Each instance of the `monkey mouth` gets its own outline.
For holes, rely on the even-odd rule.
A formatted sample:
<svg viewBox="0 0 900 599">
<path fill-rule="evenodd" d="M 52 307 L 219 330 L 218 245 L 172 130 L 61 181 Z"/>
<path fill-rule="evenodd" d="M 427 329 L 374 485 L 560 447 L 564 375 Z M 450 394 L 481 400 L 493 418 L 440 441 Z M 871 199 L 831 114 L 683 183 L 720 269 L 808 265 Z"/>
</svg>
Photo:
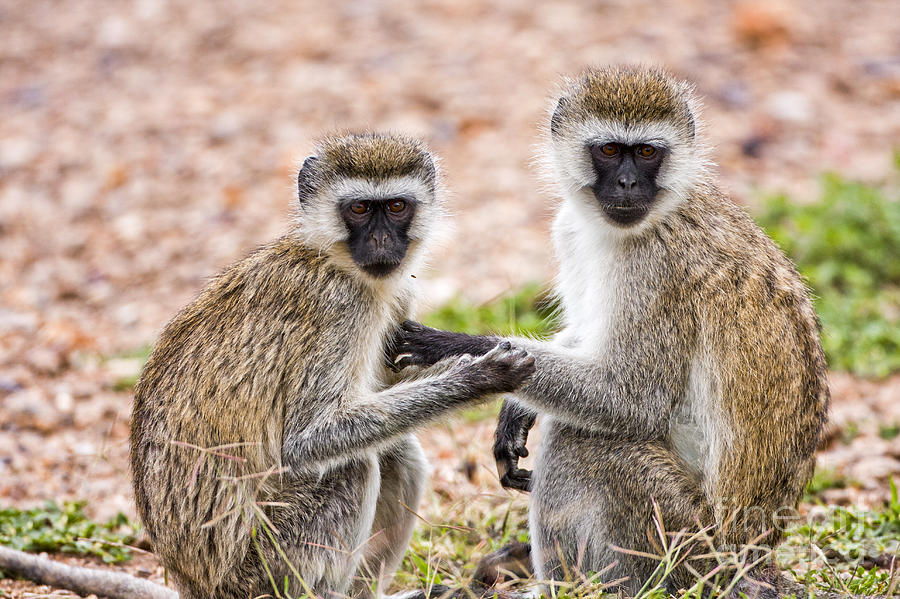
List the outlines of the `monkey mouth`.
<svg viewBox="0 0 900 599">
<path fill-rule="evenodd" d="M 389 262 L 374 262 L 362 265 L 361 266 L 362 270 L 374 278 L 382 278 L 386 277 L 396 270 L 400 266 L 401 262 L 399 261 L 393 261 Z"/>
<path fill-rule="evenodd" d="M 645 205 L 620 205 L 608 203 L 602 203 L 601 207 L 606 217 L 614 223 L 625 226 L 635 224 L 644 218 L 649 210 L 649 206 Z"/>
</svg>

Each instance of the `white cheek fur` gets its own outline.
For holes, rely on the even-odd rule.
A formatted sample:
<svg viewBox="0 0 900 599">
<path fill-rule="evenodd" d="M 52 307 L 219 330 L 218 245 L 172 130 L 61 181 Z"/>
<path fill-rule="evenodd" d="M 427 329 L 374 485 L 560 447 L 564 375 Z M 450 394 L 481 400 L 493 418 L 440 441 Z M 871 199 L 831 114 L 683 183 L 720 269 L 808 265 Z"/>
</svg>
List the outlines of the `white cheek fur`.
<svg viewBox="0 0 900 599">
<path fill-rule="evenodd" d="M 445 211 L 440 188 L 435 191 L 421 179 L 413 177 L 400 177 L 379 181 L 357 178 L 349 178 L 342 180 L 299 205 L 295 233 L 306 246 L 317 250 L 339 268 L 355 272 L 358 270 L 347 248 L 348 231 L 339 212 L 339 207 L 342 201 L 353 198 L 386 199 L 401 197 L 415 198 L 417 208 L 408 232 L 410 243 L 402 267 L 397 269 L 391 276 L 381 279 L 366 277 L 379 297 L 392 298 L 396 295 L 405 293 L 405 284 L 399 284 L 401 280 L 407 283 L 410 278 L 406 275 L 421 269 L 431 245 L 444 239 Z"/>
<path fill-rule="evenodd" d="M 546 154 L 551 176 L 563 200 L 579 205 L 579 210 L 592 216 L 596 213 L 596 224 L 613 238 L 641 235 L 658 223 L 688 197 L 690 191 L 704 176 L 708 164 L 704 147 L 684 138 L 678 129 L 667 123 L 642 123 L 634 126 L 598 119 L 589 119 L 572 128 L 565 139 L 553 138 L 548 143 Z M 669 150 L 656 179 L 661 191 L 651 213 L 640 223 L 631 227 L 621 227 L 605 221 L 589 189 L 595 182 L 596 177 L 587 147 L 592 144 L 602 144 L 611 142 L 633 145 L 643 143 L 665 147 Z"/>
<path fill-rule="evenodd" d="M 346 240 L 349 234 L 338 212 L 340 201 L 351 198 L 386 199 L 401 197 L 413 197 L 419 206 L 408 233 L 412 240 L 423 241 L 442 218 L 444 214 L 443 205 L 428 186 L 420 179 L 413 177 L 399 177 L 380 181 L 358 178 L 349 178 L 341 180 L 320 193 L 317 197 L 309 199 L 300 206 L 296 231 L 307 245 L 323 250 L 327 249 Z"/>
</svg>

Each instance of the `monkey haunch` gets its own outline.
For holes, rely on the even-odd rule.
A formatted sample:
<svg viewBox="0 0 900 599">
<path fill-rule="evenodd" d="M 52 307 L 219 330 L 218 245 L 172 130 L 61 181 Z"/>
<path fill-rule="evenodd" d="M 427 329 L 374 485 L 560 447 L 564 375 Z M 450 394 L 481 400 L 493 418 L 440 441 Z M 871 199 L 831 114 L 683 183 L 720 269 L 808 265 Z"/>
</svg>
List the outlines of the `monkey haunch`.
<svg viewBox="0 0 900 599">
<path fill-rule="evenodd" d="M 552 231 L 561 267 L 557 291 L 561 301 L 563 329 L 551 342 L 513 341 L 536 357 L 536 375 L 502 411 L 494 450 L 504 485 L 531 489 L 530 522 L 533 561 L 539 580 L 559 579 L 568 570 L 603 572 L 608 581 L 626 577 L 625 590 L 635 592 L 653 572 L 657 561 L 615 548 L 659 555 L 659 544 L 653 541 L 654 501 L 669 532 L 713 525 L 717 545 L 776 544 L 782 536 L 773 518 L 778 507 L 795 507 L 814 468 L 814 455 L 829 403 L 825 362 L 818 338 L 817 321 L 803 283 L 791 263 L 742 210 L 723 196 L 706 170 L 707 151 L 696 136 L 697 108 L 689 86 L 655 70 L 638 68 L 593 69 L 568 85 L 551 118 L 547 157 L 563 200 Z M 428 364 L 458 353 L 481 354 L 497 340 L 437 331 L 409 323 L 399 337 L 399 364 Z M 533 476 L 516 466 L 535 413 L 545 414 L 543 437 Z M 693 584 L 695 578 L 682 566 L 666 582 L 673 589 Z M 691 565 L 705 574 L 703 561 Z"/>
<path fill-rule="evenodd" d="M 533 371 L 533 359 L 505 342 L 481 358 L 454 359 L 412 381 L 388 387 L 383 349 L 398 323 L 409 316 L 414 295 L 410 273 L 421 264 L 423 246 L 432 236 L 441 213 L 433 158 L 415 141 L 377 134 L 327 139 L 298 175 L 298 229 L 225 270 L 166 327 L 138 382 L 132 426 L 132 463 L 137 506 L 158 557 L 171 573 L 183 597 L 192 599 L 253 597 L 289 586 L 290 594 L 368 594 L 367 583 L 387 586 L 408 545 L 427 465 L 412 430 L 458 406 L 481 401 L 487 394 L 513 390 Z"/>
</svg>

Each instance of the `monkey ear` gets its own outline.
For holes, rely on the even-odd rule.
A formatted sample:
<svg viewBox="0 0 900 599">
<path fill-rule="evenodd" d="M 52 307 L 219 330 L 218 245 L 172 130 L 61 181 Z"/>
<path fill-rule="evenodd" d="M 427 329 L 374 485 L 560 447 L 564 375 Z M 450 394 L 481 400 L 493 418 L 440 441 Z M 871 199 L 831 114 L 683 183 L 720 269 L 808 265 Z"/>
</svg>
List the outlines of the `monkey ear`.
<svg viewBox="0 0 900 599">
<path fill-rule="evenodd" d="M 696 125 L 695 120 L 692 114 L 688 113 L 687 117 L 688 121 L 689 132 L 689 136 L 692 142 L 695 138 L 696 134 Z"/>
<path fill-rule="evenodd" d="M 315 193 L 314 172 L 319 159 L 315 156 L 309 156 L 304 161 L 297 178 L 298 198 L 301 203 L 310 197 Z"/>
<path fill-rule="evenodd" d="M 566 97 L 561 97 L 558 102 L 556 107 L 551 117 L 550 124 L 551 134 L 558 134 L 564 114 L 568 106 L 568 101 Z"/>
<path fill-rule="evenodd" d="M 425 164 L 425 178 L 426 182 L 433 186 L 434 186 L 437 179 L 437 168 L 433 158 L 431 154 L 427 154 Z"/>
</svg>

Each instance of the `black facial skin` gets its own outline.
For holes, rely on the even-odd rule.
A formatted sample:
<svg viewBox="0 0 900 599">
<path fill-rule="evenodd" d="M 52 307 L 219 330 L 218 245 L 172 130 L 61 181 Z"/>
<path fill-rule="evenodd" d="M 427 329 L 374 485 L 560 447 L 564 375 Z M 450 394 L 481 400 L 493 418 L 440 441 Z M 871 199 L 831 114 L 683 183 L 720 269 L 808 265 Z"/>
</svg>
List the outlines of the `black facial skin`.
<svg viewBox="0 0 900 599">
<path fill-rule="evenodd" d="M 660 188 L 656 184 L 657 175 L 667 152 L 666 148 L 645 144 L 628 145 L 617 143 L 588 145 L 597 179 L 592 189 L 605 215 L 610 221 L 623 226 L 631 226 L 641 221 L 649 211 Z"/>
<path fill-rule="evenodd" d="M 398 197 L 387 199 L 356 199 L 343 202 L 340 208 L 340 212 L 349 233 L 348 245 L 352 258 L 363 271 L 376 278 L 386 277 L 401 265 L 409 246 L 408 231 L 416 209 L 415 200 L 408 198 Z"/>
</svg>

